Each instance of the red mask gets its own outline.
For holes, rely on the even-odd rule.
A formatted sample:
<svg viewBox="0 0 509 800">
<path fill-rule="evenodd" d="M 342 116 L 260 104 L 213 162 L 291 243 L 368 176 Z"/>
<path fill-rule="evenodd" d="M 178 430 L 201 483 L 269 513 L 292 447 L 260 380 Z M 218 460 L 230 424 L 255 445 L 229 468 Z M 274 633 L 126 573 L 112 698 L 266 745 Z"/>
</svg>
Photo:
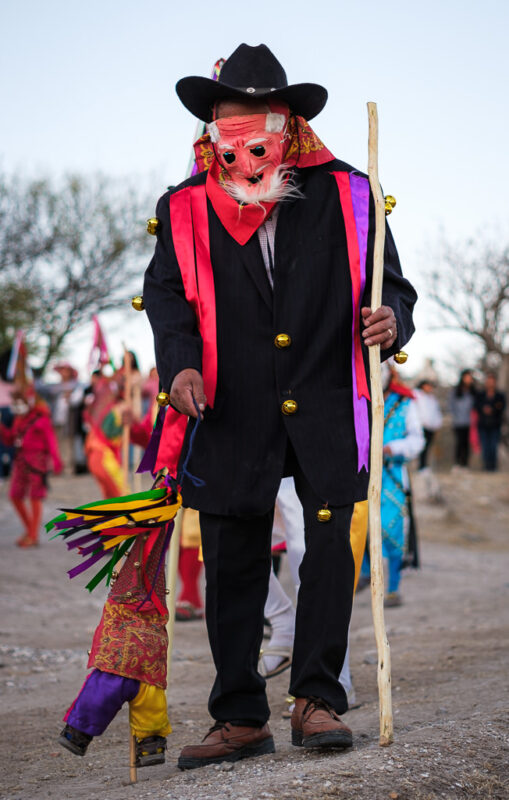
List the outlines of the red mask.
<svg viewBox="0 0 509 800">
<path fill-rule="evenodd" d="M 241 202 L 254 202 L 267 199 L 280 178 L 282 165 L 287 147 L 287 115 L 272 113 L 258 114 L 223 118 L 211 123 L 208 127 L 218 160 L 226 173 L 226 179 L 232 194 Z"/>
</svg>

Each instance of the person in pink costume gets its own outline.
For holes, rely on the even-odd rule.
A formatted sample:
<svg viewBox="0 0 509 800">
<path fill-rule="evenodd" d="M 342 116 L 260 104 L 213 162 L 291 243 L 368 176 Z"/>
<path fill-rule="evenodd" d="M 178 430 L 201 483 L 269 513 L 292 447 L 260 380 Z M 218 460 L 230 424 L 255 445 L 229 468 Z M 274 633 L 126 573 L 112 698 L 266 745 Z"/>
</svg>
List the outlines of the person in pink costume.
<svg viewBox="0 0 509 800">
<path fill-rule="evenodd" d="M 47 494 L 47 475 L 52 471 L 56 474 L 60 473 L 63 467 L 55 433 L 52 426 L 48 407 L 38 396 L 32 386 L 15 387 L 13 394 L 13 411 L 15 415 L 14 425 L 10 429 L 0 424 L 0 437 L 3 443 L 15 447 L 15 455 L 9 493 L 10 498 L 25 527 L 25 533 L 17 541 L 17 545 L 24 548 L 38 545 L 42 511 L 42 502 Z M 27 496 L 30 502 L 26 503 Z"/>
</svg>

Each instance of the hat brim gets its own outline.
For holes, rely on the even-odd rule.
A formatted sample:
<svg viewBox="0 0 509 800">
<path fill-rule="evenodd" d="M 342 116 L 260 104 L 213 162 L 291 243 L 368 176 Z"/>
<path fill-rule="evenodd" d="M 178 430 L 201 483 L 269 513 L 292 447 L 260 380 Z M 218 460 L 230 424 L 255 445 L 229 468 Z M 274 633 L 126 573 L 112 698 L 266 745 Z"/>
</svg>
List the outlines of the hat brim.
<svg viewBox="0 0 509 800">
<path fill-rule="evenodd" d="M 306 120 L 310 120 L 319 114 L 327 102 L 328 93 L 326 89 L 320 85 L 311 83 L 296 84 L 278 89 L 256 89 L 252 92 L 199 76 L 189 76 L 178 81 L 176 85 L 176 91 L 183 105 L 197 118 L 206 122 L 212 122 L 212 113 L 214 104 L 222 100 L 230 99 L 247 100 L 262 100 L 271 98 L 280 100 L 288 103 L 290 109 L 295 115 L 304 117 Z"/>
</svg>

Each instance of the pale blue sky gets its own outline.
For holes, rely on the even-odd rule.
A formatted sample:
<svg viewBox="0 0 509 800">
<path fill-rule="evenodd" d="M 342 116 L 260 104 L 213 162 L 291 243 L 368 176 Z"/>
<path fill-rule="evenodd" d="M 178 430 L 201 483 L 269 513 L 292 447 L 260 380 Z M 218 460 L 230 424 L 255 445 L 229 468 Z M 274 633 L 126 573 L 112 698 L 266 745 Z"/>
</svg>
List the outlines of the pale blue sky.
<svg viewBox="0 0 509 800">
<path fill-rule="evenodd" d="M 329 1 L 278 3 L 265 0 L 179 3 L 168 0 L 80 0 L 0 0 L 0 102 L 1 116 L 0 161 L 7 170 L 20 168 L 28 174 L 101 171 L 119 176 L 134 174 L 157 195 L 184 176 L 195 123 L 174 94 L 174 83 L 185 74 L 208 75 L 216 58 L 229 55 L 240 42 L 268 44 L 285 67 L 290 82 L 315 81 L 328 87 L 329 103 L 312 125 L 334 154 L 365 171 L 367 160 L 367 100 L 377 101 L 380 120 L 380 175 L 385 191 L 395 195 L 399 205 L 390 219 L 405 271 L 425 294 L 419 274 L 441 225 L 452 238 L 465 237 L 487 225 L 507 229 L 508 160 L 506 155 L 509 118 L 507 99 L 509 4 L 504 0 L 479 3 L 445 0 L 341 3 Z M 409 349 L 418 363 L 426 352 L 439 357 L 445 335 L 426 332 L 429 310 L 423 301 L 417 319 L 420 329 Z M 147 338 L 146 323 L 139 318 L 135 324 Z M 118 319 L 106 322 L 112 336 Z M 143 361 L 150 362 L 149 343 Z"/>
</svg>

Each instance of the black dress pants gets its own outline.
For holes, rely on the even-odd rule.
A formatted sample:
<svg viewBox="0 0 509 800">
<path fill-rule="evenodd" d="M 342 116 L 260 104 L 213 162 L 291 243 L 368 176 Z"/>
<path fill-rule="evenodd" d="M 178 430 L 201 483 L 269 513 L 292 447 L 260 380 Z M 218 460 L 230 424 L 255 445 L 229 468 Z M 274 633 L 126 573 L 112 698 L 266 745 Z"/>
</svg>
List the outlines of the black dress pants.
<svg viewBox="0 0 509 800">
<path fill-rule="evenodd" d="M 263 633 L 263 621 L 271 564 L 273 509 L 265 514 L 249 518 L 216 515 L 199 512 L 206 577 L 206 619 L 210 644 L 217 674 L 209 699 L 209 712 L 214 719 L 244 725 L 263 726 L 270 716 L 265 690 L 265 681 L 256 670 Z M 318 522 L 317 511 L 324 506 L 296 464 L 293 469 L 296 489 L 304 511 L 306 551 L 300 569 L 301 583 L 298 596 L 294 650 L 289 692 L 297 697 L 317 696 L 324 699 L 339 713 L 344 713 L 348 707 L 345 691 L 338 680 L 345 656 L 353 597 L 354 563 L 350 543 L 350 528 L 353 506 L 331 507 L 332 517 L 329 522 Z"/>
</svg>

